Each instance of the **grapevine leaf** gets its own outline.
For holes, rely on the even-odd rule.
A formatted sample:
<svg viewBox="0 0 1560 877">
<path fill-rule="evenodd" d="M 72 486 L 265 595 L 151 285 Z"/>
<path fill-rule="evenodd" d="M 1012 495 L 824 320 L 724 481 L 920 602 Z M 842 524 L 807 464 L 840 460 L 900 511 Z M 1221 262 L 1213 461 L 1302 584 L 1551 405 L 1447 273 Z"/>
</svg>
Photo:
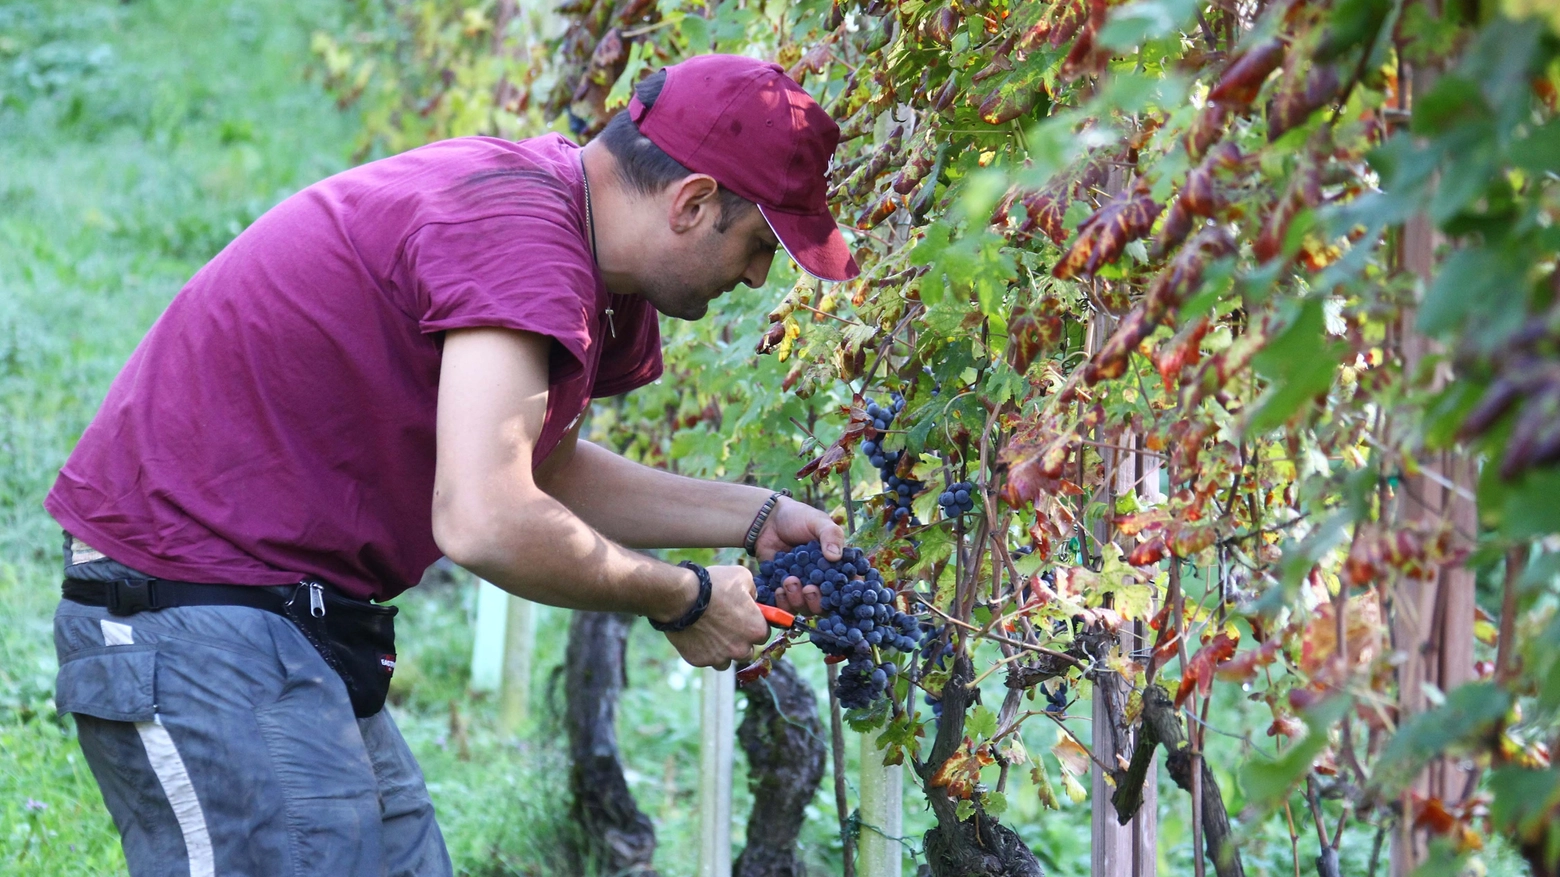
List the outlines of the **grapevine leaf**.
<svg viewBox="0 0 1560 877">
<path fill-rule="evenodd" d="M 1227 661 L 1234 655 L 1237 645 L 1237 639 L 1221 632 L 1218 636 L 1198 650 L 1188 662 L 1174 700 L 1175 707 L 1179 708 L 1195 688 L 1200 696 L 1205 698 L 1210 694 L 1212 681 L 1217 667 Z"/>
<path fill-rule="evenodd" d="M 1409 718 L 1388 743 L 1378 760 L 1374 778 L 1393 794 L 1413 779 L 1426 763 L 1457 745 L 1469 743 L 1494 728 L 1512 707 L 1512 695 L 1492 682 L 1468 682 L 1447 693 L 1444 704 Z"/>
<path fill-rule="evenodd" d="M 1057 740 L 1050 751 L 1058 760 L 1064 773 L 1069 776 L 1078 776 L 1088 774 L 1092 761 L 1089 752 L 1070 735 L 1058 729 Z"/>
<path fill-rule="evenodd" d="M 1320 298 L 1310 298 L 1301 303 L 1299 310 L 1289 325 L 1252 358 L 1253 369 L 1270 381 L 1270 389 L 1259 402 L 1248 429 L 1254 433 L 1266 432 L 1283 424 L 1309 400 L 1324 392 L 1331 386 L 1343 345 L 1327 342 L 1322 302 Z"/>
<path fill-rule="evenodd" d="M 1051 810 L 1060 809 L 1060 805 L 1049 779 L 1049 773 L 1044 764 L 1043 760 L 1036 758 L 1030 772 L 1031 780 L 1036 787 L 1040 804 L 1044 809 Z"/>
<path fill-rule="evenodd" d="M 1192 18 L 1196 5 L 1190 0 L 1137 0 L 1116 9 L 1097 37 L 1098 43 L 1121 52 L 1133 49 L 1145 42 L 1177 32 L 1183 23 Z"/>
<path fill-rule="evenodd" d="M 1102 266 L 1116 261 L 1126 244 L 1147 234 L 1163 206 L 1148 197 L 1146 186 L 1139 185 L 1115 197 L 1080 226 L 1077 239 L 1053 271 L 1054 276 L 1064 279 L 1092 277 Z"/>
<path fill-rule="evenodd" d="M 967 718 L 966 732 L 975 738 L 988 738 L 994 735 L 997 730 L 996 714 L 991 710 L 983 705 L 975 708 Z"/>
<path fill-rule="evenodd" d="M 1271 761 L 1257 757 L 1247 763 L 1241 774 L 1241 783 L 1252 806 L 1259 811 L 1266 811 L 1282 803 L 1290 791 L 1311 768 L 1316 758 L 1328 744 L 1328 728 L 1339 719 L 1352 705 L 1352 698 L 1339 696 L 1324 701 L 1305 714 L 1308 733 Z"/>
</svg>

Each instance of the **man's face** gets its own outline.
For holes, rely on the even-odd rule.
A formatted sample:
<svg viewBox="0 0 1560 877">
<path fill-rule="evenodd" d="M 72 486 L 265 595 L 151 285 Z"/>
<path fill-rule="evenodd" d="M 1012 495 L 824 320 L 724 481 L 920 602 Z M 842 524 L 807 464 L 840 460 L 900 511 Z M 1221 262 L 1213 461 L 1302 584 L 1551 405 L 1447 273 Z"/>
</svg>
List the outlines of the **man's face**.
<svg viewBox="0 0 1560 877">
<path fill-rule="evenodd" d="M 686 320 L 697 320 L 707 313 L 710 302 L 742 283 L 755 288 L 764 284 L 779 242 L 756 207 L 747 207 L 731 218 L 725 231 L 716 231 L 714 217 L 685 233 L 671 236 L 666 245 L 640 278 L 640 294 L 662 314 Z"/>
</svg>

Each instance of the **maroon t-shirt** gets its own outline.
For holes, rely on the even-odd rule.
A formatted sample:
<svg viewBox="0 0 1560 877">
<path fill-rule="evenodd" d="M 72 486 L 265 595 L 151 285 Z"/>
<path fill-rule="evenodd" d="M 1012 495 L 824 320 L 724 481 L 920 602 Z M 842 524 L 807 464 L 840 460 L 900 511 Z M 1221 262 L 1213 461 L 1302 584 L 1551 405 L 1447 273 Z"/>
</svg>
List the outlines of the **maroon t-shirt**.
<svg viewBox="0 0 1560 877">
<path fill-rule="evenodd" d="M 309 187 L 266 213 L 193 277 L 138 346 L 60 474 L 44 505 L 65 529 L 114 560 L 167 580 L 272 585 L 318 576 L 356 596 L 387 599 L 410 587 L 440 554 L 431 534 L 436 399 L 444 331 L 469 327 L 505 327 L 553 337 L 548 408 L 533 466 L 545 459 L 595 396 L 615 395 L 651 382 L 662 372 L 656 314 L 646 301 L 607 293 L 590 253 L 578 147 L 551 135 L 521 142 L 472 137 L 440 142 L 348 171 Z"/>
</svg>

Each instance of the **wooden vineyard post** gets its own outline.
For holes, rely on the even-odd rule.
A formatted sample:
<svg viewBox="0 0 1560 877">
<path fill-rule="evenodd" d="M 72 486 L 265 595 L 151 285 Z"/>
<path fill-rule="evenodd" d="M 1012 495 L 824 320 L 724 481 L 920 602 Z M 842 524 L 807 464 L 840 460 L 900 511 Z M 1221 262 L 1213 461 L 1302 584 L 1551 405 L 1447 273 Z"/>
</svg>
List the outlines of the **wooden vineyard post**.
<svg viewBox="0 0 1560 877">
<path fill-rule="evenodd" d="M 736 730 L 735 715 L 735 669 L 720 671 L 707 668 L 701 671 L 701 693 L 702 707 L 700 780 L 699 877 L 731 877 L 731 848 L 732 784 Z"/>
<path fill-rule="evenodd" d="M 903 766 L 884 763 L 884 750 L 878 746 L 876 740 L 881 731 L 875 730 L 860 734 L 858 829 L 856 833 L 855 870 L 856 877 L 901 877 L 903 862 L 903 849 L 900 842 L 903 832 Z M 898 130 L 904 142 L 910 142 L 917 129 L 917 117 L 911 106 L 900 104 L 878 117 L 875 138 L 880 148 L 888 146 L 891 131 Z M 896 244 L 903 244 L 909 237 L 908 212 L 901 208 L 891 216 L 888 238 Z M 849 493 L 849 481 L 844 480 L 845 490 Z"/>
<path fill-rule="evenodd" d="M 860 798 L 856 872 L 859 877 L 902 877 L 903 850 L 899 839 L 903 832 L 903 766 L 884 764 L 884 750 L 876 744 L 877 731 L 860 734 Z"/>
<path fill-rule="evenodd" d="M 478 579 L 477 586 L 475 625 L 469 687 L 472 692 L 492 693 L 498 690 L 503 676 L 505 633 L 508 617 L 507 593 L 488 582 Z"/>
<path fill-rule="evenodd" d="M 508 594 L 499 706 L 499 729 L 506 735 L 513 735 L 519 731 L 524 722 L 529 709 L 533 651 L 534 647 L 536 606 L 532 602 Z"/>
<path fill-rule="evenodd" d="M 512 735 L 521 728 L 529 703 L 529 690 L 534 642 L 534 604 L 509 594 L 488 582 L 479 579 L 477 585 L 476 615 L 469 689 L 474 692 L 499 694 L 498 722 L 501 732 Z"/>
<path fill-rule="evenodd" d="M 1428 581 L 1402 577 L 1394 589 L 1393 636 L 1395 649 L 1407 656 L 1398 673 L 1400 709 L 1405 716 L 1424 711 L 1428 707 L 1427 685 L 1446 693 L 1473 679 L 1475 580 L 1473 571 L 1459 563 L 1444 566 Z M 1450 525 L 1453 549 L 1472 549 L 1478 526 L 1475 493 L 1479 471 L 1468 453 L 1454 449 L 1434 453 L 1420 460 L 1420 472 L 1401 477 L 1394 514 L 1399 525 L 1415 522 L 1430 530 Z M 1441 240 L 1428 216 L 1420 213 L 1404 223 L 1399 250 L 1399 269 L 1416 275 L 1427 288 L 1434 272 L 1434 253 Z M 1432 762 L 1403 797 L 1406 813 L 1412 795 L 1441 800 L 1449 806 L 1461 801 L 1470 781 L 1466 771 L 1451 759 L 1442 758 Z M 1412 829 L 1412 816 L 1404 816 L 1393 836 L 1391 859 L 1393 877 L 1405 877 L 1426 861 L 1428 833 Z M 1398 343 L 1405 375 L 1414 378 L 1427 358 L 1438 353 L 1437 345 L 1416 330 L 1417 311 L 1405 312 L 1398 326 Z M 1431 67 L 1416 67 L 1409 72 L 1410 96 L 1428 92 L 1437 72 Z M 1443 387 L 1449 375 L 1439 370 L 1430 381 L 1432 390 Z M 1439 15 L 1438 3 L 1427 6 Z"/>
<path fill-rule="evenodd" d="M 1126 825 L 1120 824 L 1111 799 L 1114 789 L 1096 765 L 1091 771 L 1091 874 L 1095 877 L 1152 877 L 1156 873 L 1157 843 L 1157 771 L 1151 769 L 1144 781 L 1142 807 Z M 1131 730 L 1118 724 L 1124 720 L 1128 691 L 1125 681 L 1115 671 L 1105 670 L 1094 676 L 1091 746 L 1097 760 L 1110 765 L 1131 757 L 1134 744 Z M 1107 506 L 1114 506 L 1115 495 L 1139 489 L 1140 455 L 1102 449 L 1111 489 L 1106 497 Z M 1106 313 L 1096 313 L 1087 330 L 1086 349 L 1091 356 L 1098 351 L 1113 329 L 1114 320 Z M 1140 633 L 1131 628 L 1123 629 L 1120 647 L 1126 652 L 1138 648 Z M 1102 545 L 1109 540 L 1110 525 L 1103 517 L 1094 529 L 1092 544 Z M 1152 479 L 1145 472 L 1141 482 L 1152 485 L 1152 494 L 1140 490 L 1140 500 L 1158 499 L 1157 459 Z"/>
</svg>

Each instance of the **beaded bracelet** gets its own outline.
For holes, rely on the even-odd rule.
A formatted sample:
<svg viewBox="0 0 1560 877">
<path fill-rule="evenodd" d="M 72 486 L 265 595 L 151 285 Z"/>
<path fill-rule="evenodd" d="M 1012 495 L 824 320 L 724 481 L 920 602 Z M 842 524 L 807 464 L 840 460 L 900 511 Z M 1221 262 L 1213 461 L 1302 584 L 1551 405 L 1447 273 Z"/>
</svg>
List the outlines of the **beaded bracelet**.
<svg viewBox="0 0 1560 877">
<path fill-rule="evenodd" d="M 690 561 L 683 561 L 677 566 L 693 571 L 699 580 L 699 592 L 693 605 L 682 617 L 670 622 L 663 623 L 650 619 L 650 624 L 655 630 L 663 632 L 678 632 L 690 627 L 700 619 L 708 607 L 712 593 L 712 579 L 705 568 Z"/>
<path fill-rule="evenodd" d="M 782 496 L 788 498 L 792 496 L 791 491 L 784 489 L 772 493 L 760 508 L 748 530 L 743 545 L 744 549 L 748 555 L 756 557 L 756 546 L 757 540 L 768 518 Z"/>
</svg>

